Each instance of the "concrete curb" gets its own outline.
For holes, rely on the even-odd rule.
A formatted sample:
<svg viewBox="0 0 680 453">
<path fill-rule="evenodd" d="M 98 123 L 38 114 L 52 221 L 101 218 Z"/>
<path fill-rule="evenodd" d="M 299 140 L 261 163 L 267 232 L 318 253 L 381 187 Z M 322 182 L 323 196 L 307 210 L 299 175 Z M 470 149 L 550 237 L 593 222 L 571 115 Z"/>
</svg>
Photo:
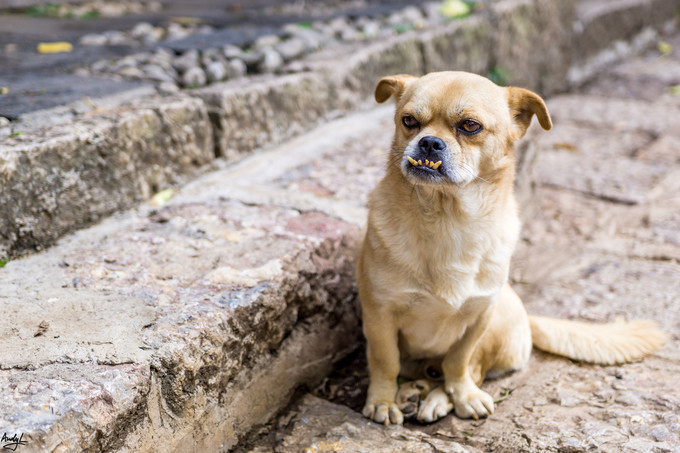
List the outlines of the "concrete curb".
<svg viewBox="0 0 680 453">
<path fill-rule="evenodd" d="M 262 146 L 288 139 L 328 119 L 370 104 L 376 79 L 388 73 L 420 73 L 453 68 L 498 76 L 502 82 L 524 86 L 548 95 L 564 89 L 568 83 L 581 82 L 603 65 L 587 65 L 616 40 L 630 40 L 646 28 L 663 25 L 677 7 L 672 0 L 636 0 L 579 5 L 580 12 L 567 0 L 509 0 L 498 2 L 474 16 L 428 31 L 415 31 L 384 41 L 362 46 L 349 46 L 318 53 L 302 61 L 312 72 L 285 76 L 267 76 L 244 79 L 187 92 L 182 97 L 167 99 L 147 97 L 99 112 L 96 108 L 60 125 L 28 125 L 21 136 L 5 139 L 0 157 L 0 183 L 5 189 L 0 197 L 0 257 L 17 255 L 52 244 L 60 235 L 149 197 L 153 192 L 186 180 L 201 171 L 215 156 L 231 159 Z M 59 171 L 53 171 L 51 162 L 59 161 Z M 164 120 L 163 111 L 176 112 Z M 99 150 L 107 156 L 95 157 Z M 175 150 L 166 153 L 167 144 Z M 648 39 L 637 47 L 650 43 Z"/>
</svg>

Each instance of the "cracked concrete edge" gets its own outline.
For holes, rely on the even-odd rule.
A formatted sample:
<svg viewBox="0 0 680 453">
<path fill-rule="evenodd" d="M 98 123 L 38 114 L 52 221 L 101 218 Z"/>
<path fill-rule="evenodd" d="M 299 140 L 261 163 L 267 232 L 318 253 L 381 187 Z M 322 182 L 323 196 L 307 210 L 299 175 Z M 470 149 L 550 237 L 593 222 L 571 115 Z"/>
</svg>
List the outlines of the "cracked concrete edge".
<svg viewBox="0 0 680 453">
<path fill-rule="evenodd" d="M 356 227 L 320 214 L 297 214 L 288 226 L 297 241 L 285 258 L 281 275 L 268 277 L 251 289 L 228 292 L 239 294 L 236 301 L 215 304 L 200 292 L 190 308 L 188 300 L 168 312 L 168 306 L 155 306 L 156 319 L 142 329 L 144 340 L 133 339 L 131 347 L 143 345 L 144 355 L 107 364 L 98 357 L 63 359 L 66 363 L 49 362 L 32 368 L 15 368 L 0 370 L 0 431 L 24 433 L 25 451 L 226 451 L 254 426 L 264 423 L 286 404 L 298 386 L 312 383 L 329 372 L 334 363 L 353 349 L 360 335 L 351 257 Z M 72 271 L 54 265 L 54 256 L 37 255 L 9 265 L 10 284 L 36 267 L 61 279 Z M 80 289 L 71 288 L 71 294 L 86 291 L 85 297 L 102 293 L 124 301 L 131 296 L 109 282 L 103 289 L 91 282 Z M 83 241 L 75 239 L 59 245 L 50 255 L 81 254 L 79 246 Z M 111 233 L 110 226 L 102 225 L 94 235 L 98 244 Z M 310 222 L 318 227 L 330 228 L 333 232 L 319 233 L 308 231 Z M 247 208 L 258 216 L 269 217 L 271 209 Z M 59 333 L 58 323 L 53 323 L 49 337 Z M 177 321 L 189 315 L 192 320 L 189 326 Z M 153 297 L 157 288 L 150 288 L 147 297 Z M 252 286 L 242 277 L 244 283 L 235 287 Z M 135 308 L 127 308 L 130 316 L 134 316 Z"/>
<path fill-rule="evenodd" d="M 62 235 L 151 196 L 154 192 L 181 182 L 206 169 L 216 156 L 232 160 L 256 149 L 291 138 L 334 117 L 371 105 L 375 81 L 386 74 L 401 73 L 420 74 L 436 70 L 457 69 L 495 76 L 506 83 L 524 86 L 548 95 L 565 88 L 567 82 L 578 83 L 604 67 L 584 59 L 595 42 L 601 55 L 612 42 L 635 38 L 641 27 L 661 27 L 677 7 L 672 0 L 631 0 L 621 3 L 611 2 L 579 12 L 569 0 L 503 0 L 472 16 L 431 30 L 418 30 L 368 45 L 349 45 L 323 51 L 301 60 L 310 72 L 278 76 L 261 76 L 227 82 L 166 99 L 148 95 L 119 105 L 106 103 L 87 111 L 82 106 L 73 109 L 82 113 L 72 119 L 57 118 L 58 124 L 50 124 L 50 115 L 30 115 L 21 136 L 5 138 L 0 155 L 0 259 L 47 247 Z M 631 49 L 636 50 L 650 44 L 651 39 L 638 39 Z M 623 55 L 609 52 L 606 63 Z M 606 26 L 615 20 L 617 27 Z"/>
<path fill-rule="evenodd" d="M 319 378 L 328 374 L 337 361 L 352 351 L 360 334 L 355 311 L 344 312 L 339 322 L 334 323 L 324 316 L 316 316 L 305 323 L 306 327 L 296 329 L 283 343 L 276 353 L 260 357 L 254 368 L 242 372 L 218 397 L 222 403 L 218 404 L 215 397 L 202 391 L 193 394 L 188 417 L 173 420 L 169 417 L 168 410 L 163 404 L 160 385 L 153 385 L 148 398 L 149 414 L 129 435 L 121 451 L 229 451 L 254 427 L 265 424 L 278 409 L 286 406 L 297 388 L 302 385 L 313 385 Z"/>
</svg>

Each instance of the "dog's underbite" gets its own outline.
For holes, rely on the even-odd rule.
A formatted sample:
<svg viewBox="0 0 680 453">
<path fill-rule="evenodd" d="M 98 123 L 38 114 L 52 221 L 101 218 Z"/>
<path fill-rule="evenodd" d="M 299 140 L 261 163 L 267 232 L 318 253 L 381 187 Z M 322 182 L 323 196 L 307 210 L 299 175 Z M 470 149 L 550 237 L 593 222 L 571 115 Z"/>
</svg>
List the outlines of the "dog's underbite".
<svg viewBox="0 0 680 453">
<path fill-rule="evenodd" d="M 520 223 L 513 191 L 515 174 L 514 142 L 522 138 L 535 115 L 542 129 L 551 130 L 552 122 L 545 103 L 537 94 L 522 88 L 498 86 L 482 76 L 461 72 L 438 72 L 419 77 L 398 75 L 381 78 L 374 92 L 379 103 L 395 98 L 395 133 L 384 177 L 371 194 L 366 234 L 357 252 L 357 275 L 367 347 L 370 382 L 363 415 L 386 425 L 403 423 L 404 417 L 413 417 L 422 422 L 433 422 L 454 410 L 457 417 L 477 419 L 494 413 L 493 398 L 479 388 L 484 378 L 521 369 L 528 361 L 532 346 L 570 359 L 598 364 L 614 364 L 636 360 L 662 347 L 667 336 L 648 320 L 599 325 L 527 315 L 521 301 L 508 283 L 509 264 L 519 233 Z M 396 378 L 400 375 L 409 381 L 398 387 Z"/>
</svg>

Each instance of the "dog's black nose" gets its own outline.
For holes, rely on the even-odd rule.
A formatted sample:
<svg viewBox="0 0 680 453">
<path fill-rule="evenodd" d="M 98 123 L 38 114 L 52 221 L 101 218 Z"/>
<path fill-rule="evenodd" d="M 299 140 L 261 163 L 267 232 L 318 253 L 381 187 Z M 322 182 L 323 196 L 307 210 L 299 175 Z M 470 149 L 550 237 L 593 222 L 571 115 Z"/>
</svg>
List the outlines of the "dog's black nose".
<svg viewBox="0 0 680 453">
<path fill-rule="evenodd" d="M 418 142 L 418 146 L 420 150 L 428 155 L 437 155 L 447 147 L 444 141 L 437 137 L 433 136 L 425 136 Z"/>
</svg>

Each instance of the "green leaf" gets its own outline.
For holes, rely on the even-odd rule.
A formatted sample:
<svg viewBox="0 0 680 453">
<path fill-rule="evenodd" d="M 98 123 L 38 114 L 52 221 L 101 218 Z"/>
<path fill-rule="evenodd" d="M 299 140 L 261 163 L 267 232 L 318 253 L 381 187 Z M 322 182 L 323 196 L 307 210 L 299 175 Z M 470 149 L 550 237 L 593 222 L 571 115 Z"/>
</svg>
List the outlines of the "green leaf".
<svg viewBox="0 0 680 453">
<path fill-rule="evenodd" d="M 401 34 L 414 29 L 414 25 L 412 24 L 399 24 L 394 27 L 394 30 L 399 34 Z"/>
<path fill-rule="evenodd" d="M 444 16 L 451 19 L 464 17 L 470 14 L 471 10 L 469 4 L 463 1 L 459 0 L 445 0 L 440 7 L 440 13 Z"/>
<path fill-rule="evenodd" d="M 670 55 L 673 51 L 673 46 L 669 43 L 664 41 L 660 41 L 659 43 L 658 41 L 657 47 L 658 51 L 663 55 Z"/>
<path fill-rule="evenodd" d="M 168 202 L 177 191 L 174 189 L 165 189 L 155 194 L 151 199 L 150 204 L 155 206 L 159 206 L 164 204 Z"/>
<path fill-rule="evenodd" d="M 489 70 L 488 78 L 498 85 L 503 86 L 507 85 L 509 77 L 509 71 L 502 67 L 498 66 L 494 66 Z"/>
</svg>

